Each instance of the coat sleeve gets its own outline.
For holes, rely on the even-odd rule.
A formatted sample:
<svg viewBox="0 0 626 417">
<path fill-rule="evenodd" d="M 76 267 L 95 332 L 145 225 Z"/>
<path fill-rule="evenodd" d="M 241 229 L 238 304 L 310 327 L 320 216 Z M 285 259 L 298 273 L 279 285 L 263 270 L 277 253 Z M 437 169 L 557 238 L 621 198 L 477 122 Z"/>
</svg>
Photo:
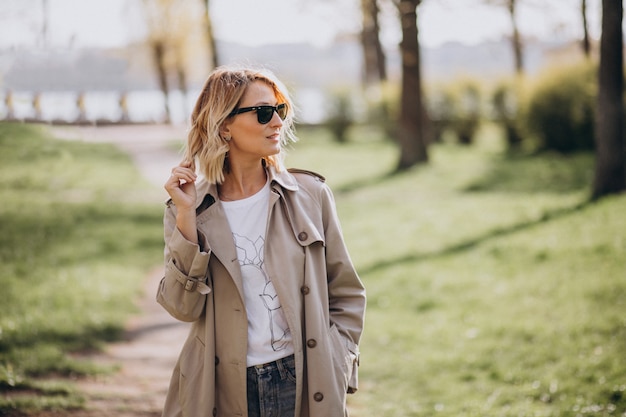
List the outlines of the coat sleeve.
<svg viewBox="0 0 626 417">
<path fill-rule="evenodd" d="M 164 255 L 165 266 L 164 275 L 160 283 L 157 294 L 157 302 L 163 306 L 173 317 L 179 320 L 189 322 L 197 320 L 203 312 L 207 295 L 211 292 L 211 288 L 207 285 L 207 276 L 208 264 L 211 252 L 206 237 L 198 230 L 198 245 L 185 239 L 176 226 L 176 216 L 174 204 L 169 203 L 165 209 L 164 220 L 164 238 L 165 242 Z"/>
<path fill-rule="evenodd" d="M 366 304 L 366 296 L 365 289 L 350 258 L 343 236 L 335 205 L 334 198 L 329 187 L 325 183 L 321 190 L 321 204 L 325 236 L 327 273 L 330 319 L 344 339 L 348 350 L 352 353 L 354 358 L 352 373 L 349 385 L 349 394 L 357 391 L 357 374 L 359 359 L 359 351 L 358 347 L 364 324 L 364 319 Z"/>
</svg>

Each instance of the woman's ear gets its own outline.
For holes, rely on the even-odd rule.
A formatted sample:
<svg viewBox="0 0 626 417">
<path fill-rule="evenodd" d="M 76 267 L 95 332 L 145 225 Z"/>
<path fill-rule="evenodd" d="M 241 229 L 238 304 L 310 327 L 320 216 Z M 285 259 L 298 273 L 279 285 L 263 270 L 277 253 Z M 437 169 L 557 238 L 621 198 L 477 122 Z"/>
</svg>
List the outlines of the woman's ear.
<svg viewBox="0 0 626 417">
<path fill-rule="evenodd" d="M 229 125 L 228 123 L 224 122 L 220 128 L 219 133 L 220 133 L 220 137 L 226 141 L 230 141 L 232 136 L 231 135 Z"/>
</svg>

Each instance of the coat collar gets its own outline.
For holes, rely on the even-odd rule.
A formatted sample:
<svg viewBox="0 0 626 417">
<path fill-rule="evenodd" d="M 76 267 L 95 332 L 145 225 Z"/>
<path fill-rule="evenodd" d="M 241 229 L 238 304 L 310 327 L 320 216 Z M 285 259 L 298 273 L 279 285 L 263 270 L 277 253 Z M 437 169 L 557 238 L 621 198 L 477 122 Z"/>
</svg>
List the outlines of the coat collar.
<svg viewBox="0 0 626 417">
<path fill-rule="evenodd" d="M 280 188 L 292 191 L 297 191 L 299 187 L 295 177 L 285 169 L 282 169 L 279 173 L 273 166 L 266 166 L 266 170 L 271 186 L 282 194 Z M 215 203 L 219 198 L 217 189 L 217 185 L 210 183 L 204 179 L 201 179 L 198 183 L 196 188 L 197 192 L 196 205 L 196 209 L 198 209 L 204 204 L 206 204 L 207 196 L 210 196 Z"/>
</svg>

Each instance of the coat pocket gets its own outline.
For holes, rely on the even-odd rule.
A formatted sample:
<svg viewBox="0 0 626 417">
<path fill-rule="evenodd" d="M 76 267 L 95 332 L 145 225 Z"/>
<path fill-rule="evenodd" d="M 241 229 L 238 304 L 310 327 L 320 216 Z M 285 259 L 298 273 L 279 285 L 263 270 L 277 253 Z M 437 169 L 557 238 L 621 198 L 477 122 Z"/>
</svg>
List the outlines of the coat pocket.
<svg viewBox="0 0 626 417">
<path fill-rule="evenodd" d="M 199 386 L 202 376 L 202 371 L 204 367 L 204 344 L 196 336 L 187 342 L 183 348 L 180 355 L 179 384 L 179 397 L 183 411 L 187 409 L 193 400 L 192 395 L 196 391 L 192 388 Z"/>
<path fill-rule="evenodd" d="M 335 368 L 335 377 L 343 392 L 352 393 L 356 391 L 356 371 L 358 355 L 357 348 L 351 348 L 352 343 L 350 343 L 339 333 L 339 329 L 333 323 L 328 332 L 331 344 L 333 360 L 333 364 Z"/>
</svg>

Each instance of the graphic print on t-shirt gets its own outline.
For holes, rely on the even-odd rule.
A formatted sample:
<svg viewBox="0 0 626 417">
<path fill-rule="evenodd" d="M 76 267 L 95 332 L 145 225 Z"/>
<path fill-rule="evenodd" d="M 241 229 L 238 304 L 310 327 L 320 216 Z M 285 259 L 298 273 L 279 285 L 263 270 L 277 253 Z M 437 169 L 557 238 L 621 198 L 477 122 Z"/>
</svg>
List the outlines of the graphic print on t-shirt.
<svg viewBox="0 0 626 417">
<path fill-rule="evenodd" d="M 288 342 L 289 327 L 280 313 L 281 306 L 275 289 L 269 277 L 264 270 L 264 239 L 261 235 L 254 241 L 244 236 L 233 233 L 236 248 L 238 252 L 239 263 L 242 270 L 242 274 L 248 282 L 247 285 L 252 284 L 254 291 L 249 292 L 251 297 L 259 297 L 265 307 L 269 324 L 269 330 L 271 334 L 271 346 L 274 351 L 284 350 Z M 258 299 L 254 300 L 246 300 L 248 307 L 258 303 Z"/>
</svg>

